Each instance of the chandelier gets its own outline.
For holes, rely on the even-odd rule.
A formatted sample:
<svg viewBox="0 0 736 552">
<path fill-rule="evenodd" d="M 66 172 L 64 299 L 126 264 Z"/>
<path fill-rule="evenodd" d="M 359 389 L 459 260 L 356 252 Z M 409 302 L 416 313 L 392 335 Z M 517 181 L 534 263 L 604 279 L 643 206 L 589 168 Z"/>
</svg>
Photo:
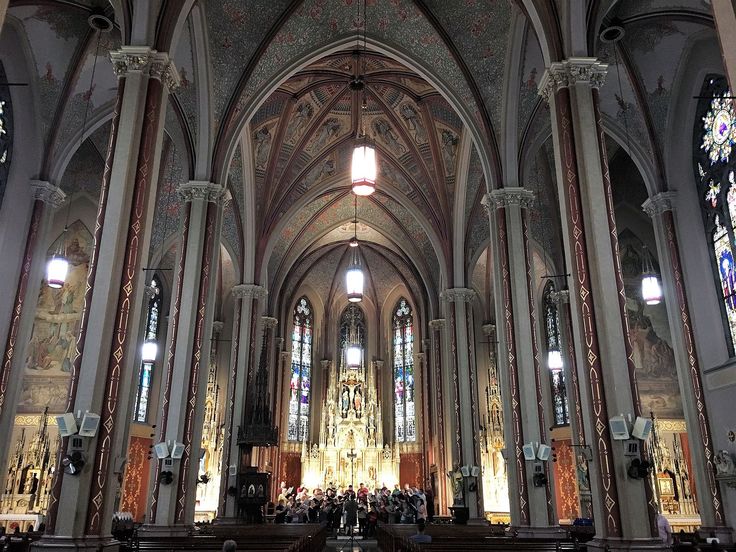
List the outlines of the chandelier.
<svg viewBox="0 0 736 552">
<path fill-rule="evenodd" d="M 642 299 L 649 305 L 656 305 L 660 303 L 662 299 L 662 291 L 657 274 L 653 267 L 651 256 L 646 246 L 643 246 L 643 269 L 641 285 Z"/>
<path fill-rule="evenodd" d="M 354 198 L 354 235 L 349 242 L 349 246 L 352 250 L 352 259 L 346 273 L 346 284 L 348 301 L 354 303 L 360 302 L 363 298 L 364 280 L 364 276 L 360 261 L 358 250 L 357 227 L 357 195 Z"/>
<path fill-rule="evenodd" d="M 358 24 L 356 37 L 358 57 L 356 64 L 356 74 L 351 78 L 350 86 L 353 91 L 358 92 L 362 95 L 361 109 L 359 117 L 359 124 L 356 139 L 356 143 L 353 151 L 351 171 L 352 189 L 353 193 L 359 196 L 369 196 L 375 191 L 377 168 L 375 147 L 367 138 L 364 127 L 364 113 L 367 107 L 364 73 L 364 59 L 367 51 L 365 30 L 363 36 L 362 57 L 361 59 L 360 26 Z M 366 25 L 365 4 L 363 2 L 363 25 Z M 358 21 L 361 21 L 360 12 L 360 3 L 358 3 Z"/>
<path fill-rule="evenodd" d="M 350 332 L 348 338 L 348 346 L 346 347 L 345 358 L 346 364 L 348 368 L 356 369 L 361 366 L 363 353 L 355 320 L 354 310 L 351 315 L 351 323 Z"/>
</svg>

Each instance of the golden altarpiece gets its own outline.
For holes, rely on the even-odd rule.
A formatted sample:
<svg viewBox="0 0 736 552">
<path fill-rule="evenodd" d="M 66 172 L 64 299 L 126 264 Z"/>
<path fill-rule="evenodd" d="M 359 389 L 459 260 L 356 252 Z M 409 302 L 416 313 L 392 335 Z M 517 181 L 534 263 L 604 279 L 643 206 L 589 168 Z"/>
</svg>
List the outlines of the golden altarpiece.
<svg viewBox="0 0 736 552">
<path fill-rule="evenodd" d="M 386 486 L 390 487 L 399 482 L 399 471 L 400 457 L 398 447 L 393 448 L 384 440 L 382 415 L 377 392 L 377 371 L 380 361 L 365 362 L 364 334 L 360 309 L 348 309 L 344 315 L 350 317 L 349 333 L 341 336 L 342 351 L 338 367 L 331 363 L 328 368 L 328 385 L 322 408 L 323 415 L 320 425 L 319 443 L 310 444 L 304 441 L 302 445 L 302 483 L 309 488 L 345 487 L 362 483 L 371 488 Z"/>
</svg>

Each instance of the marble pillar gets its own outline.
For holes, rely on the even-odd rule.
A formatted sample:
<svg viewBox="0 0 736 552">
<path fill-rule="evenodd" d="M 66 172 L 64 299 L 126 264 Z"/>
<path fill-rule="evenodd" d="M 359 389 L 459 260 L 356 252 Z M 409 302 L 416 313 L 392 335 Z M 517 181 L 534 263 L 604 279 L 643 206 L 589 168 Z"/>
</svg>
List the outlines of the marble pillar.
<svg viewBox="0 0 736 552">
<path fill-rule="evenodd" d="M 445 319 L 433 319 L 429 323 L 432 359 L 430 363 L 436 399 L 433 403 L 432 415 L 434 422 L 436 441 L 434 445 L 438 476 L 437 501 L 437 515 L 446 515 L 448 511 L 447 479 L 446 434 L 445 412 L 450 412 L 446 407 L 447 399 L 446 387 L 443 382 L 442 357 L 443 330 L 445 323 Z"/>
<path fill-rule="evenodd" d="M 507 272 L 510 310 L 505 310 L 505 315 L 513 318 L 513 332 L 502 334 L 501 339 L 513 340 L 514 362 L 508 362 L 509 371 L 516 369 L 516 375 L 509 373 L 509 383 L 517 382 L 519 390 L 510 389 L 510 396 L 518 393 L 520 402 L 517 409 L 512 405 L 512 418 L 519 415 L 520 431 L 523 439 L 518 441 L 522 444 L 531 444 L 535 453 L 542 444 L 548 445 L 548 422 L 545 410 L 547 399 L 544 395 L 536 318 L 536 301 L 534 294 L 535 278 L 529 247 L 527 211 L 533 205 L 534 195 L 531 191 L 517 187 L 506 187 L 492 191 L 484 203 L 496 206 L 493 212 L 496 224 L 505 228 L 507 258 Z M 530 537 L 548 537 L 557 533 L 551 469 L 548 461 L 526 460 L 520 466 L 519 457 L 515 457 L 516 469 L 522 469 L 519 479 L 524 479 L 527 492 L 529 516 L 526 524 L 521 515 L 518 525 L 512 518 L 512 526 L 519 535 Z M 541 471 L 544 477 L 537 475 Z M 504 247 L 499 241 L 499 248 Z"/>
<path fill-rule="evenodd" d="M 168 349 L 167 366 L 161 398 L 161 416 L 157 425 L 157 442 L 167 442 L 170 451 L 177 442 L 183 444 L 183 453 L 180 459 L 175 459 L 172 471 L 175 481 L 171 484 L 163 484 L 160 477 L 162 460 L 154 460 L 153 468 L 152 492 L 148 530 L 185 533 L 194 520 L 194 503 L 206 389 L 207 363 L 210 352 L 212 327 L 214 315 L 214 295 L 216 288 L 219 253 L 219 240 L 224 187 L 208 182 L 192 181 L 180 185 L 177 191 L 183 203 L 180 253 L 175 284 L 175 297 L 170 309 L 171 339 Z"/>
<path fill-rule="evenodd" d="M 234 387 L 228 390 L 228 396 L 233 398 L 228 414 L 229 439 L 225 439 L 224 447 L 222 472 L 227 474 L 227 480 L 223 486 L 225 494 L 222 498 L 225 507 L 218 512 L 218 516 L 222 521 L 235 519 L 237 513 L 236 493 L 226 492 L 230 487 L 237 488 L 237 475 L 240 463 L 240 448 L 238 444 L 238 435 L 245 413 L 245 402 L 247 394 L 248 376 L 251 370 L 253 326 L 254 319 L 253 312 L 259 312 L 260 304 L 267 295 L 267 291 L 264 287 L 254 284 L 239 284 L 233 288 L 232 292 L 240 304 L 239 311 L 237 345 L 237 355 L 232 359 L 231 378 Z"/>
<path fill-rule="evenodd" d="M 450 344 L 451 382 L 452 394 L 453 428 L 452 433 L 454 440 L 452 467 L 479 466 L 480 462 L 477 444 L 475 438 L 478 426 L 477 413 L 472 386 L 475 381 L 474 375 L 475 367 L 471 366 L 470 345 L 468 326 L 472 327 L 472 308 L 471 304 L 475 296 L 475 291 L 469 288 L 450 288 L 441 293 L 441 299 L 447 302 L 447 316 L 449 320 L 448 337 Z M 470 517 L 475 518 L 483 513 L 479 509 L 479 495 L 477 485 L 471 485 L 471 478 L 465 477 L 463 482 L 464 488 L 464 504 L 469 510 Z M 461 505 L 456 501 L 455 506 Z"/>
<path fill-rule="evenodd" d="M 168 92 L 178 85 L 178 76 L 167 54 L 139 46 L 125 46 L 111 55 L 114 69 L 119 78 L 118 94 L 103 178 L 85 299 L 69 393 L 69 412 L 94 412 L 101 416 L 96 436 L 85 440 L 84 451 L 87 467 L 75 476 L 65 475 L 61 461 L 67 452 L 66 443 L 60 448 L 47 520 L 47 536 L 33 545 L 34 549 L 57 550 L 96 550 L 115 546 L 109 535 L 114 505 L 122 477 L 130 420 L 130 398 L 140 356 L 140 328 L 144 303 L 145 274 L 142 268 L 149 249 L 163 133 L 163 123 Z"/>
<path fill-rule="evenodd" d="M 591 435 L 594 460 L 590 465 L 594 517 L 596 521 L 596 536 L 588 549 L 639 550 L 660 546 L 654 535 L 655 506 L 649 478 L 633 479 L 625 475 L 632 458 L 626 456 L 624 447 L 613 440 L 609 427 L 609 418 L 622 414 L 628 419 L 641 413 L 625 308 L 625 298 L 618 249 L 618 241 L 599 101 L 598 90 L 605 78 L 607 66 L 592 58 L 572 58 L 554 64 L 547 69 L 540 85 L 540 94 L 550 103 L 557 170 L 558 193 L 563 223 L 563 240 L 567 266 L 571 267 L 572 288 L 570 296 L 577 364 L 586 388 L 582 398 L 586 434 Z M 646 458 L 646 448 L 642 442 L 642 457 Z M 626 515 L 621 514 L 625 503 Z"/>
<path fill-rule="evenodd" d="M 733 542 L 733 529 L 727 527 L 720 487 L 715 477 L 716 471 L 714 463 L 715 452 L 705 399 L 700 365 L 696 348 L 682 268 L 674 211 L 676 192 L 661 192 L 650 198 L 643 205 L 643 210 L 651 217 L 654 229 L 663 286 L 664 300 L 667 310 L 687 430 L 701 522 L 701 533 L 708 535 L 714 531 L 722 542 Z"/>
</svg>

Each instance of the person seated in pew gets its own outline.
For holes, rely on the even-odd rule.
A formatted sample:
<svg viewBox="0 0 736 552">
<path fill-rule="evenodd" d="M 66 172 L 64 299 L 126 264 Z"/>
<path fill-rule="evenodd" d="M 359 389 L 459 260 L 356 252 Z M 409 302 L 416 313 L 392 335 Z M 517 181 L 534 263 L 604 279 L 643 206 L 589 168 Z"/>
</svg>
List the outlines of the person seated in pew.
<svg viewBox="0 0 736 552">
<path fill-rule="evenodd" d="M 237 548 L 237 544 L 235 541 L 231 540 L 227 540 L 223 543 L 222 552 L 236 552 Z"/>
<path fill-rule="evenodd" d="M 432 543 L 432 535 L 425 534 L 426 524 L 425 519 L 420 519 L 417 523 L 417 533 L 409 537 L 409 541 L 416 543 Z"/>
</svg>

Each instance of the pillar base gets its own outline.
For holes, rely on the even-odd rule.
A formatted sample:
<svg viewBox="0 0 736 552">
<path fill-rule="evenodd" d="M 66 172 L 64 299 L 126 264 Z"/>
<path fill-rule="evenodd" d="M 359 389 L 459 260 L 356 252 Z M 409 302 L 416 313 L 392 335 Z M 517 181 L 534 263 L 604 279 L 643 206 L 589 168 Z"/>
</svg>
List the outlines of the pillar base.
<svg viewBox="0 0 736 552">
<path fill-rule="evenodd" d="M 733 528 L 726 526 L 716 526 L 714 527 L 702 526 L 696 531 L 699 537 L 704 540 L 709 537 L 714 536 L 718 538 L 721 544 L 732 544 L 734 541 L 734 533 Z"/>
<path fill-rule="evenodd" d="M 94 536 L 70 537 L 48 535 L 31 544 L 30 551 L 57 552 L 68 552 L 72 551 L 85 552 L 96 552 L 100 551 L 109 552 L 119 552 L 120 543 L 111 536 L 106 537 Z"/>
<path fill-rule="evenodd" d="M 604 551 L 609 552 L 646 552 L 671 550 L 671 546 L 665 545 L 661 539 L 657 538 L 628 539 L 614 538 L 596 538 L 586 543 L 587 550 L 590 552 Z"/>
<path fill-rule="evenodd" d="M 160 538 L 173 537 L 184 537 L 189 536 L 191 528 L 192 527 L 184 524 L 167 525 L 145 524 L 138 529 L 139 535 L 146 537 Z"/>
<path fill-rule="evenodd" d="M 508 533 L 518 538 L 533 539 L 563 539 L 567 537 L 567 532 L 559 526 L 512 526 L 508 528 Z"/>
</svg>

